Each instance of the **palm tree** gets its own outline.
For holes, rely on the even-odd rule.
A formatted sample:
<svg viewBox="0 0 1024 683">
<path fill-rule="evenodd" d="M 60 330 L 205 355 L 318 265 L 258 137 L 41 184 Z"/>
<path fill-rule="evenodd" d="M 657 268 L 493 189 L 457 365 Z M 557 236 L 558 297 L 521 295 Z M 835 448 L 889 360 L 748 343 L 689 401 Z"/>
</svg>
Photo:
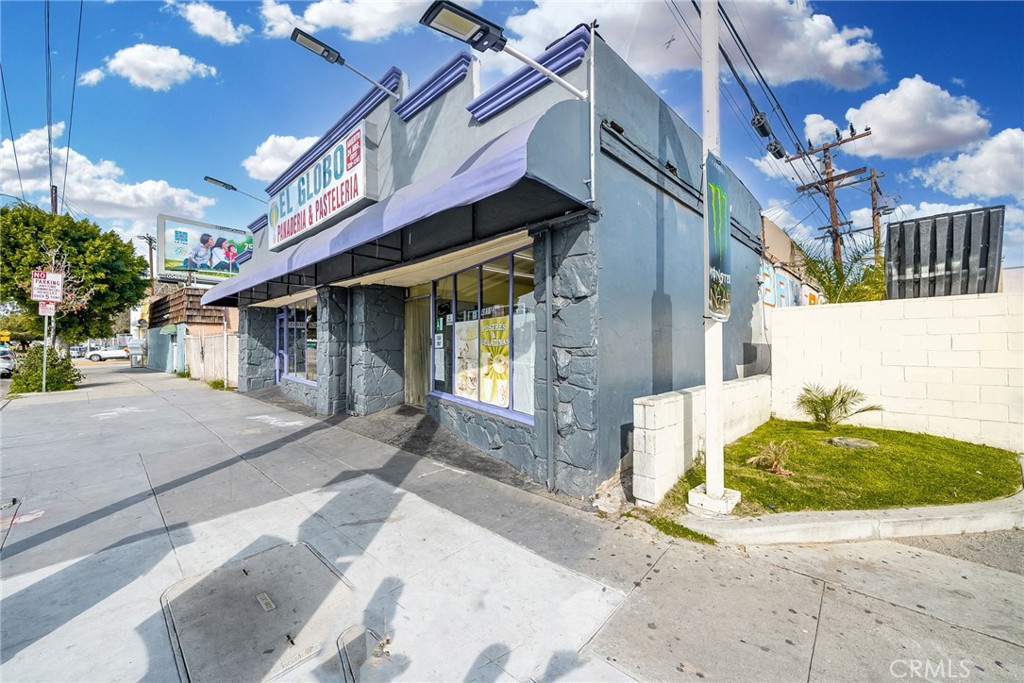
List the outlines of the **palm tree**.
<svg viewBox="0 0 1024 683">
<path fill-rule="evenodd" d="M 804 276 L 815 284 L 828 303 L 836 303 L 885 300 L 885 287 L 884 264 L 873 263 L 873 244 L 853 242 L 846 247 L 843 261 L 837 264 L 832 254 L 820 244 L 802 243 L 794 243 L 799 267 L 802 271 Z"/>
</svg>

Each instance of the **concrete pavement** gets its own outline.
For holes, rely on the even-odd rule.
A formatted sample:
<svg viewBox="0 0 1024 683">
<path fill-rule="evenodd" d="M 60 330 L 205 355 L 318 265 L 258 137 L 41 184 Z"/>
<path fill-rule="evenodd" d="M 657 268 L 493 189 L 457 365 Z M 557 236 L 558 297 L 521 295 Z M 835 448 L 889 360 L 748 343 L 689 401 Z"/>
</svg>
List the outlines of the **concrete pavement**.
<svg viewBox="0 0 1024 683">
<path fill-rule="evenodd" d="M 738 681 L 877 680 L 954 677 L 966 666 L 971 680 L 1020 680 L 1024 676 L 1023 577 L 924 549 L 884 542 L 816 546 L 710 547 L 672 541 L 638 521 L 606 519 L 476 473 L 473 468 L 421 457 L 346 429 L 346 419 L 322 419 L 169 375 L 112 366 L 90 368 L 87 387 L 64 395 L 18 397 L 1 411 L 0 497 L 23 500 L 3 513 L 3 529 L 18 515 L 3 546 L 0 669 L 4 681 L 178 680 L 181 643 L 194 680 L 200 680 L 210 653 L 233 651 L 259 623 L 225 609 L 217 629 L 168 631 L 160 596 L 197 595 L 183 590 L 236 567 L 253 566 L 287 543 L 306 542 L 352 585 L 351 595 L 311 582 L 296 610 L 327 624 L 317 631 L 305 617 L 295 636 L 319 639 L 314 653 L 285 671 L 288 680 L 343 680 L 336 639 L 353 624 L 387 637 L 389 656 L 368 660 L 363 680 L 476 681 L 734 680 Z M 283 639 L 280 650 L 246 668 L 246 678 L 271 678 L 296 659 Z"/>
</svg>

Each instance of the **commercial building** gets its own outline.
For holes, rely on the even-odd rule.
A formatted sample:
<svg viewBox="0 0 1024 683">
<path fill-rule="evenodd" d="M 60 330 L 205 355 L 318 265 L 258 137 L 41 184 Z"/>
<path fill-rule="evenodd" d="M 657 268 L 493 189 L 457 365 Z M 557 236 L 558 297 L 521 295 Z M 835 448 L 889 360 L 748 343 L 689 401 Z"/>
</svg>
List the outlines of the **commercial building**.
<svg viewBox="0 0 1024 683">
<path fill-rule="evenodd" d="M 460 438 L 556 489 L 583 496 L 617 473 L 631 446 L 633 398 L 703 383 L 703 287 L 702 154 L 700 137 L 599 38 L 581 25 L 550 46 L 537 60 L 592 97 L 582 102 L 528 67 L 481 93 L 477 60 L 460 52 L 413 91 L 400 71 L 392 68 L 380 82 L 401 96 L 397 105 L 378 89 L 371 90 L 266 190 L 271 198 L 267 215 L 254 222 L 255 251 L 249 270 L 206 292 L 203 304 L 237 306 L 240 312 L 240 391 L 273 386 L 322 413 L 364 415 L 403 404 L 420 406 Z M 761 249 L 760 206 L 734 174 L 730 173 L 732 316 L 724 328 L 724 376 L 727 380 L 753 372 L 754 346 L 762 342 L 758 278 Z"/>
</svg>

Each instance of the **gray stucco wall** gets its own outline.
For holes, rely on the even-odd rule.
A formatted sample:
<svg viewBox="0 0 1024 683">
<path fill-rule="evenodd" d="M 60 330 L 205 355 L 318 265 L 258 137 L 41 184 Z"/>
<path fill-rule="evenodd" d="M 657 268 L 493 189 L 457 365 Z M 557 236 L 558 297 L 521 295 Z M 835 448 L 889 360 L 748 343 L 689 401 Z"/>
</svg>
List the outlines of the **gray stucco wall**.
<svg viewBox="0 0 1024 683">
<path fill-rule="evenodd" d="M 629 447 L 632 424 L 632 401 L 637 397 L 704 384 L 703 259 L 703 225 L 699 195 L 702 178 L 702 141 L 605 43 L 598 42 L 598 117 L 614 121 L 623 127 L 623 137 L 661 163 L 661 170 L 638 157 L 633 168 L 611 154 L 612 136 L 603 132 L 603 150 L 598 159 L 598 203 L 603 213 L 592 229 L 597 241 L 600 296 L 598 306 L 599 387 L 598 482 L 612 476 Z M 724 379 L 737 378 L 737 365 L 743 364 L 743 343 L 752 341 L 752 313 L 757 301 L 758 256 L 734 226 L 731 245 L 733 284 L 732 316 L 724 328 Z M 733 174 L 730 189 L 731 214 L 748 235 L 760 235 L 760 206 Z M 664 167 L 664 161 L 676 169 L 674 174 Z"/>
<path fill-rule="evenodd" d="M 352 412 L 357 415 L 367 415 L 404 403 L 404 303 L 405 293 L 403 288 L 374 285 L 352 288 Z"/>
<path fill-rule="evenodd" d="M 275 328 L 276 308 L 242 307 L 239 311 L 239 376 L 238 390 L 243 393 L 274 385 L 275 380 Z"/>
</svg>

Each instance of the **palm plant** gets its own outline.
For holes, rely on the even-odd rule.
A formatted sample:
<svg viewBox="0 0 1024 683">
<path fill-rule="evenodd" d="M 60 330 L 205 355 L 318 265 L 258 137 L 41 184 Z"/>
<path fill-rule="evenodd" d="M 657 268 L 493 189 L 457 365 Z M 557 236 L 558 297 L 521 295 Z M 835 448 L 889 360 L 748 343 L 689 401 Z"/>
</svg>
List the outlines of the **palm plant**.
<svg viewBox="0 0 1024 683">
<path fill-rule="evenodd" d="M 839 383 L 832 391 L 816 384 L 805 385 L 795 403 L 796 407 L 808 415 L 817 426 L 826 431 L 831 429 L 837 424 L 855 415 L 866 412 L 883 410 L 882 406 L 875 404 L 857 407 L 867 399 L 863 393 L 855 388 Z"/>
<path fill-rule="evenodd" d="M 856 302 L 880 300 L 885 299 L 885 288 L 884 265 L 873 262 L 873 247 L 871 243 L 859 242 L 854 241 L 846 245 L 844 258 L 840 264 L 836 262 L 830 250 L 822 244 L 794 244 L 804 276 L 813 281 L 828 303 Z"/>
</svg>

